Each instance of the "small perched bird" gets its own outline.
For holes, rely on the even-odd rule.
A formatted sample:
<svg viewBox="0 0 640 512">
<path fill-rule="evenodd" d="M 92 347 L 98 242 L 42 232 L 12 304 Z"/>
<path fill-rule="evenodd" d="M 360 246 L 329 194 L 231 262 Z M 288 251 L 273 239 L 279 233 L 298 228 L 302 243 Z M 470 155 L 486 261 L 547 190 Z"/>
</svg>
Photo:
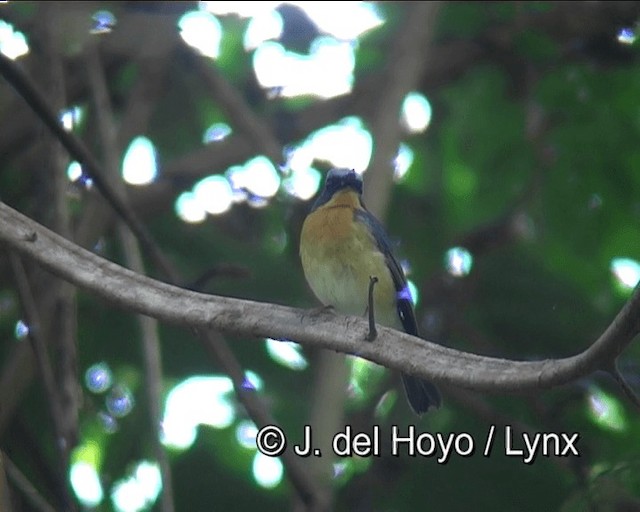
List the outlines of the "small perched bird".
<svg viewBox="0 0 640 512">
<path fill-rule="evenodd" d="M 370 278 L 374 276 L 378 280 L 373 290 L 374 318 L 381 324 L 418 337 L 418 329 L 405 276 L 400 266 L 392 254 L 390 244 L 381 224 L 365 207 L 362 201 L 363 182 L 360 175 L 350 169 L 334 169 L 328 172 L 324 188 L 303 224 L 300 243 L 300 255 L 305 276 L 311 288 L 319 300 L 326 306 L 332 306 L 338 311 L 347 315 L 361 316 L 368 310 Z M 402 379 L 409 404 L 416 414 L 422 414 L 432 407 L 439 407 L 442 401 L 438 390 L 432 383 L 404 374 Z"/>
</svg>

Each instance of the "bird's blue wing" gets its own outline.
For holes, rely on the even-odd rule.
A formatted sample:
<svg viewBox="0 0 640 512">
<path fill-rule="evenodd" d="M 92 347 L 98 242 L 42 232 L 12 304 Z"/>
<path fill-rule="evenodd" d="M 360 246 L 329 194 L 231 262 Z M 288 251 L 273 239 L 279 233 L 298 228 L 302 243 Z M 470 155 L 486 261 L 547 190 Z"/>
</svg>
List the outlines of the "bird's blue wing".
<svg viewBox="0 0 640 512">
<path fill-rule="evenodd" d="M 354 211 L 355 220 L 363 223 L 367 226 L 369 231 L 373 236 L 380 251 L 384 254 L 387 265 L 391 273 L 397 295 L 396 300 L 398 314 L 404 329 L 406 333 L 416 336 L 418 336 L 418 329 L 412 305 L 411 298 L 404 273 L 392 252 L 389 240 L 381 223 L 369 212 L 365 209 L 358 209 Z"/>
<path fill-rule="evenodd" d="M 396 291 L 396 305 L 398 314 L 405 332 L 414 336 L 419 337 L 417 325 L 410 294 L 404 273 L 392 252 L 390 243 L 382 225 L 373 215 L 363 208 L 354 211 L 354 220 L 365 224 L 375 240 L 378 248 L 385 256 L 386 263 L 391 273 Z M 409 403 L 414 412 L 419 415 L 427 412 L 430 407 L 441 407 L 441 398 L 437 387 L 428 381 L 410 375 L 402 374 L 402 380 Z"/>
</svg>

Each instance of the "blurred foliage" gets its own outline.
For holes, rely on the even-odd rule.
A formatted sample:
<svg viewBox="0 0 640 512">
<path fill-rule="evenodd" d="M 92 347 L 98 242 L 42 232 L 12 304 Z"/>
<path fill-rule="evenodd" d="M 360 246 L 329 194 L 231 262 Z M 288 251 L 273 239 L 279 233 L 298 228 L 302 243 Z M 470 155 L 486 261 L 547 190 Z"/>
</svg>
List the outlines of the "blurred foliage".
<svg viewBox="0 0 640 512">
<path fill-rule="evenodd" d="M 407 176 L 394 186 L 386 220 L 421 294 L 418 312 L 425 338 L 464 350 L 514 359 L 542 359 L 569 356 L 583 350 L 601 334 L 628 297 L 617 290 L 610 269 L 612 257 L 640 258 L 640 44 L 623 45 L 615 40 L 619 29 L 638 23 L 638 5 L 614 2 L 574 4 L 539 2 L 490 3 L 456 2 L 442 5 L 423 81 L 415 86 L 433 105 L 432 125 L 423 133 L 402 136 L 416 156 Z M 494 396 L 444 389 L 444 408 L 417 421 L 400 398 L 383 419 L 372 415 L 378 398 L 397 382 L 389 377 L 365 392 L 365 399 L 349 402 L 346 422 L 367 431 L 374 422 L 383 426 L 417 424 L 418 431 L 470 433 L 476 443 L 475 455 L 439 465 L 433 458 L 384 456 L 364 461 L 353 460 L 337 481 L 336 510 L 636 510 L 640 508 L 640 418 L 610 377 L 597 374 L 560 388 L 518 396 Z M 215 277 L 204 289 L 210 293 L 309 308 L 315 306 L 298 262 L 297 245 L 301 224 L 311 204 L 280 193 L 261 209 L 238 203 L 230 211 L 199 224 L 185 224 L 174 212 L 174 199 L 203 175 L 218 173 L 259 153 L 255 151 L 237 161 L 213 160 L 206 172 L 179 169 L 147 192 L 129 191 L 133 204 L 187 282 L 192 282 L 213 266 L 231 263 L 247 270 L 247 275 Z M 106 434 L 98 418 L 105 397 L 83 392 L 79 440 L 99 443 L 101 480 L 106 491 L 141 459 L 153 459 L 145 417 L 147 410 L 138 328 L 132 316 L 79 291 L 79 377 L 94 363 L 107 361 L 117 381 L 128 385 L 136 397 L 133 413 L 119 420 L 116 433 Z M 284 146 L 304 139 L 318 119 L 371 114 L 386 92 L 377 86 L 393 40 L 402 30 L 408 4 L 384 3 L 379 6 L 388 22 L 359 39 L 354 94 L 333 100 L 267 98 L 254 77 L 251 56 L 241 46 L 247 19 L 221 17 L 224 35 L 216 66 Z M 284 510 L 291 505 L 292 487 L 285 481 L 269 491 L 255 483 L 251 467 L 255 452 L 238 444 L 234 429 L 247 415 L 239 405 L 232 426 L 222 429 L 200 426 L 195 444 L 186 450 L 170 450 L 177 510 L 250 510 L 259 502 L 262 510 Z M 174 48 L 170 55 L 156 55 L 168 68 L 146 129 L 166 166 L 201 149 L 203 131 L 215 121 L 233 124 L 190 61 Z M 34 218 L 47 170 L 40 147 L 43 130 L 19 97 L 3 84 L 0 89 L 0 195 L 5 202 Z M 238 360 L 265 381 L 260 394 L 292 442 L 299 441 L 311 410 L 316 352 L 303 350 L 311 363 L 305 371 L 293 371 L 273 362 L 260 340 L 229 338 Z M 0 445 L 47 498 L 52 494 L 53 442 L 40 383 L 36 377 L 0 438 Z M 116 119 L 120 119 L 142 70 L 135 37 L 118 43 L 118 30 L 98 37 Z M 580 432 L 580 458 L 538 457 L 531 466 L 505 454 L 503 423 L 524 425 L 532 432 Z M 165 393 L 188 376 L 220 373 L 188 330 L 161 326 Z M 96 3 L 62 10 L 62 16 L 89 16 L 100 7 L 113 10 L 121 27 L 146 17 L 148 23 L 173 23 L 195 3 L 150 3 L 143 9 L 128 3 Z M 96 114 L 81 57 L 69 50 L 63 55 L 70 103 L 86 105 L 88 116 L 77 131 L 97 155 L 104 157 L 96 126 Z M 0 17 L 26 33 L 33 50 L 21 64 L 44 86 L 37 67 L 42 57 L 41 6 L 28 1 L 0 6 Z M 5 373 L 17 345 L 13 329 L 21 313 L 6 255 L 0 253 L 0 359 Z M 590 393 L 602 389 L 627 420 L 619 431 L 595 421 L 590 409 Z M 444 253 L 456 244 L 468 248 L 474 259 L 470 275 L 456 279 L 445 272 Z M 626 379 L 640 392 L 639 347 L 631 345 L 619 359 Z M 117 239 L 109 224 L 96 237 L 105 256 L 123 263 Z M 93 195 L 69 187 L 75 225 L 81 223 Z M 497 424 L 497 443 L 490 457 L 481 456 L 490 425 Z M 108 496 L 95 510 L 112 510 Z"/>
</svg>

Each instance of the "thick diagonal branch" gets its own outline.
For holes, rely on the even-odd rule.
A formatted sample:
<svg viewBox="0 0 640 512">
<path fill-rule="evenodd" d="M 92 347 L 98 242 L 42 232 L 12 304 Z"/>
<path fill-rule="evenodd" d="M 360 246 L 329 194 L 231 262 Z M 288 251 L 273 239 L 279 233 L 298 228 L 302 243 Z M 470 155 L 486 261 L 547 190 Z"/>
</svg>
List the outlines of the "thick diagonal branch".
<svg viewBox="0 0 640 512">
<path fill-rule="evenodd" d="M 196 293 L 137 274 L 87 251 L 50 231 L 0 202 L 0 241 L 30 257 L 61 277 L 125 309 L 157 318 L 166 322 L 200 328 L 211 327 L 234 334 L 262 338 L 267 337 L 292 340 L 305 344 L 357 355 L 371 361 L 427 379 L 473 389 L 508 392 L 533 390 L 567 383 L 609 365 L 640 331 L 640 288 L 637 289 L 602 335 L 582 353 L 567 358 L 538 361 L 516 361 L 481 356 L 448 348 L 389 329 L 381 327 L 375 343 L 361 342 L 368 328 L 364 320 L 336 315 L 330 318 L 306 315 L 299 309 L 266 303 Z"/>
</svg>

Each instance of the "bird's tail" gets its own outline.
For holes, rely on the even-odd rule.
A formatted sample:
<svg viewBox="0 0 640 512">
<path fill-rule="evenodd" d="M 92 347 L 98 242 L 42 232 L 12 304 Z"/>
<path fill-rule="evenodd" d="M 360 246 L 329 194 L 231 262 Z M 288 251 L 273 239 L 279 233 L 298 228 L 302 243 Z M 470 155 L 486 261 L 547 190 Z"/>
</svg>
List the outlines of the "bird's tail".
<svg viewBox="0 0 640 512">
<path fill-rule="evenodd" d="M 402 381 L 404 386 L 408 401 L 411 407 L 416 414 L 420 415 L 428 411 L 430 407 L 440 408 L 441 402 L 441 396 L 436 386 L 430 382 L 408 375 L 402 373 Z"/>
</svg>

